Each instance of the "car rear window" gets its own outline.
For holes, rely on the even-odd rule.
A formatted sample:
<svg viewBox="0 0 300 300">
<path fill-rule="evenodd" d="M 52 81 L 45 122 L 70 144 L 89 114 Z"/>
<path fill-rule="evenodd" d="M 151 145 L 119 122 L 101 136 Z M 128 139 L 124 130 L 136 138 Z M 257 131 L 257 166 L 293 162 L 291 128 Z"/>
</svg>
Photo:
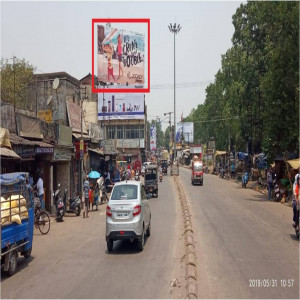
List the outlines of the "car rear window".
<svg viewBox="0 0 300 300">
<path fill-rule="evenodd" d="M 123 185 L 115 186 L 112 193 L 111 200 L 126 200 L 137 199 L 137 186 L 128 184 L 129 185 Z"/>
</svg>

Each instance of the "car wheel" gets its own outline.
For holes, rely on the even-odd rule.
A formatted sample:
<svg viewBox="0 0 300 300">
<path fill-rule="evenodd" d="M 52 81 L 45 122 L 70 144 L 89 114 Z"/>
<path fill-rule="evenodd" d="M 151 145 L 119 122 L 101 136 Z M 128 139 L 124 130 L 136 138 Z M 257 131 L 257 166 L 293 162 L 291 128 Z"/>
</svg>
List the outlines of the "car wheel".
<svg viewBox="0 0 300 300">
<path fill-rule="evenodd" d="M 111 239 L 107 241 L 107 248 L 108 252 L 111 252 L 113 249 L 113 240 Z"/>
<path fill-rule="evenodd" d="M 31 248 L 22 253 L 23 254 L 25 258 L 29 258 L 31 256 L 32 248 L 31 246 Z"/>
<path fill-rule="evenodd" d="M 149 225 L 146 231 L 146 235 L 148 238 L 151 234 L 151 217 L 150 220 Z"/>
<path fill-rule="evenodd" d="M 138 243 L 137 247 L 139 251 L 143 251 L 144 247 L 145 239 L 145 235 L 144 228 L 142 234 L 142 235 L 140 239 L 138 239 Z"/>
<path fill-rule="evenodd" d="M 156 197 L 155 195 L 155 198 L 158 198 L 158 188 L 155 193 Z"/>
</svg>

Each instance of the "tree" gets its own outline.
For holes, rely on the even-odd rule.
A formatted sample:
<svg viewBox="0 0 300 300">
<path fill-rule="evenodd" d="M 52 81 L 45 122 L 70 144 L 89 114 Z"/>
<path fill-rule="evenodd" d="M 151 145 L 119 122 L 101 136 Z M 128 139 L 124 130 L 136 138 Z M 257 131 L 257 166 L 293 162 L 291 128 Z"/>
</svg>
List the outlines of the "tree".
<svg viewBox="0 0 300 300">
<path fill-rule="evenodd" d="M 1 100 L 11 103 L 18 107 L 23 108 L 27 108 L 27 102 L 29 95 L 30 87 L 33 81 L 33 74 L 36 68 L 24 60 L 26 59 L 20 60 L 15 57 L 13 63 L 11 63 L 11 60 L 1 58 Z"/>
</svg>

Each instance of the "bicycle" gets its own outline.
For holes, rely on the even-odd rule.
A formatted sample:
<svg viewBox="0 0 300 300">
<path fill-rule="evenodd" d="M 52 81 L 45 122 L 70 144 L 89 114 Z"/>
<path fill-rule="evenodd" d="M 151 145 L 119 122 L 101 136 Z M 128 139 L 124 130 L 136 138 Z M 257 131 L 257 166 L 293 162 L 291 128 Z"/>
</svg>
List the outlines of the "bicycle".
<svg viewBox="0 0 300 300">
<path fill-rule="evenodd" d="M 50 228 L 50 217 L 48 213 L 44 210 L 41 209 L 41 204 L 39 198 L 35 197 L 37 198 L 34 198 L 34 222 L 35 228 L 39 229 L 39 230 L 42 234 L 46 234 L 49 232 Z"/>
</svg>

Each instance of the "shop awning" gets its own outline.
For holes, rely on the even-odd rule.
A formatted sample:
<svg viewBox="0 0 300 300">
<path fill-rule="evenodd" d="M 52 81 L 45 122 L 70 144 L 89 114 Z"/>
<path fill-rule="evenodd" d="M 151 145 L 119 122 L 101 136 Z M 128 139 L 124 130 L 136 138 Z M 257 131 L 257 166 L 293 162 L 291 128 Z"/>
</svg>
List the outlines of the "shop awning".
<svg viewBox="0 0 300 300">
<path fill-rule="evenodd" d="M 217 149 L 215 156 L 222 155 L 226 155 L 226 151 L 218 151 Z"/>
<path fill-rule="evenodd" d="M 103 150 L 99 149 L 93 149 L 89 148 L 88 150 L 92 152 L 96 153 L 100 155 L 104 155 L 104 154 Z"/>
<path fill-rule="evenodd" d="M 287 161 L 288 164 L 294 169 L 299 169 L 300 165 L 300 158 L 296 158 L 298 159 L 295 159 Z"/>
<path fill-rule="evenodd" d="M 81 133 L 72 133 L 72 134 L 76 139 L 80 139 L 81 137 Z M 84 140 L 89 140 L 90 139 L 89 135 L 85 134 L 82 135 L 82 136 Z"/>
<path fill-rule="evenodd" d="M 0 156 L 6 157 L 14 159 L 21 159 L 21 157 L 12 150 L 7 148 L 1 147 L 0 148 Z"/>
</svg>

